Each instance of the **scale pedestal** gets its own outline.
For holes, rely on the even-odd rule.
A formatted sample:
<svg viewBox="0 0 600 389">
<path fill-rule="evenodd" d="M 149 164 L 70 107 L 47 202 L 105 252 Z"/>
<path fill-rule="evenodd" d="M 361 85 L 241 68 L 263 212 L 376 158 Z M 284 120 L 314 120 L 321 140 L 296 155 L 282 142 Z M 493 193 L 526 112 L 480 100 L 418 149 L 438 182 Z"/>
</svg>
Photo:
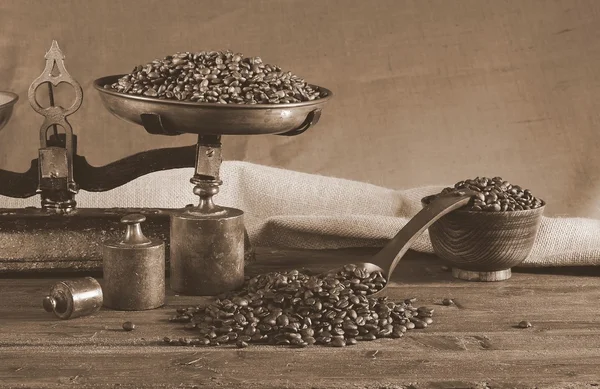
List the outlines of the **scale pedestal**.
<svg viewBox="0 0 600 389">
<path fill-rule="evenodd" d="M 238 209 L 218 206 L 213 203 L 213 196 L 217 194 L 222 181 L 218 178 L 221 161 L 221 147 L 220 136 L 199 135 L 198 140 L 195 174 L 190 181 L 195 185 L 193 192 L 200 197 L 198 206 L 188 207 L 171 215 L 170 280 L 171 288 L 176 292 L 188 295 L 216 295 L 239 288 L 244 282 L 244 233 L 243 212 Z"/>
</svg>

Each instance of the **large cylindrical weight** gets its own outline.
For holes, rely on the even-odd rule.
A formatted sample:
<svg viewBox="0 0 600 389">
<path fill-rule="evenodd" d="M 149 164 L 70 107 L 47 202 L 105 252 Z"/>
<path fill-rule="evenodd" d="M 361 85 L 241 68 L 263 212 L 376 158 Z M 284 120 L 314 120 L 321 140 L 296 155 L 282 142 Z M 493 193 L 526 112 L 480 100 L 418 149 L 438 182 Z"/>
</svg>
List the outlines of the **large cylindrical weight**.
<svg viewBox="0 0 600 389">
<path fill-rule="evenodd" d="M 237 209 L 224 207 L 221 212 L 205 215 L 184 210 L 178 214 L 173 214 L 171 218 L 170 273 L 170 284 L 173 291 L 186 295 L 194 295 L 211 296 L 237 289 L 244 283 L 244 235 L 243 212 Z"/>
</svg>

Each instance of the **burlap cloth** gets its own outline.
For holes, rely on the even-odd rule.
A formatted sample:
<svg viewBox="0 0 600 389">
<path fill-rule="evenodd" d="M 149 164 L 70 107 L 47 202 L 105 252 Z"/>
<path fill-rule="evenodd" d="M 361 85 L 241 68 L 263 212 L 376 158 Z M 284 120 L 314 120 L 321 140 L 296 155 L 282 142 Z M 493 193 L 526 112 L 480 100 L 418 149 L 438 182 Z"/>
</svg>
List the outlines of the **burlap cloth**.
<svg viewBox="0 0 600 389">
<path fill-rule="evenodd" d="M 437 193 L 450 182 L 438 187 L 426 187 L 403 190 L 393 190 L 359 182 L 280 169 L 236 161 L 224 161 L 220 172 L 224 183 L 215 201 L 220 205 L 242 209 L 245 213 L 245 221 L 252 243 L 257 246 L 317 249 L 329 249 L 353 247 L 381 247 L 401 229 L 421 208 L 420 198 Z M 544 218 L 532 252 L 522 266 L 564 266 L 600 264 L 600 220 L 580 218 Z M 189 180 L 193 175 L 193 169 L 187 168 L 149 174 L 109 192 L 101 193 L 80 192 L 76 198 L 80 207 L 147 207 L 180 208 L 187 204 L 197 203 L 198 199 L 193 193 Z M 23 200 L 0 197 L 0 207 L 40 206 L 38 197 Z M 421 252 L 434 253 L 426 231 L 411 248 Z"/>
</svg>

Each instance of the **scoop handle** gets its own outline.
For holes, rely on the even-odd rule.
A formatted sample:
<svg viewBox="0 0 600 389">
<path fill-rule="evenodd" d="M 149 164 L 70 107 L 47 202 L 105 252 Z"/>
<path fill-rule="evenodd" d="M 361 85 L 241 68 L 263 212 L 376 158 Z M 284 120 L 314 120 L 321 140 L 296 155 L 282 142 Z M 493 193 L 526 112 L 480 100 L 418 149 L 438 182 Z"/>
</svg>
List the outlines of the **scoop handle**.
<svg viewBox="0 0 600 389">
<path fill-rule="evenodd" d="M 384 275 L 389 279 L 400 260 L 408 250 L 417 237 L 419 237 L 425 230 L 439 219 L 452 211 L 467 205 L 471 198 L 476 192 L 468 190 L 460 190 L 462 191 L 453 192 L 435 197 L 400 230 L 390 242 L 373 257 L 368 261 L 371 263 L 380 267 L 384 271 Z"/>
</svg>

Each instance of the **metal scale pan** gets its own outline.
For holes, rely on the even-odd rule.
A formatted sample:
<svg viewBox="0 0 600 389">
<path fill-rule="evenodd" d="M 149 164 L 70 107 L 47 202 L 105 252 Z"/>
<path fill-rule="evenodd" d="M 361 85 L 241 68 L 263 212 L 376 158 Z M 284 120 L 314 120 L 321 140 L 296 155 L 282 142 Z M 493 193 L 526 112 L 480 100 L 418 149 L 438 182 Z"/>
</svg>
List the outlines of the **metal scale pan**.
<svg viewBox="0 0 600 389">
<path fill-rule="evenodd" d="M 9 120 L 12 114 L 14 105 L 15 105 L 18 99 L 18 95 L 11 92 L 0 91 L 0 130 L 2 130 Z"/>
<path fill-rule="evenodd" d="M 332 92 L 322 87 L 312 87 L 326 93 L 324 97 L 312 101 L 284 104 L 231 104 L 201 103 L 163 99 L 119 93 L 110 89 L 105 89 L 104 86 L 113 84 L 124 75 L 114 75 L 97 79 L 93 85 L 100 93 L 102 101 L 107 110 L 116 116 L 129 122 L 144 126 L 148 132 L 156 134 L 173 135 L 186 133 L 204 135 L 258 135 L 263 134 L 298 135 L 317 123 L 323 107 L 330 99 Z"/>
</svg>

